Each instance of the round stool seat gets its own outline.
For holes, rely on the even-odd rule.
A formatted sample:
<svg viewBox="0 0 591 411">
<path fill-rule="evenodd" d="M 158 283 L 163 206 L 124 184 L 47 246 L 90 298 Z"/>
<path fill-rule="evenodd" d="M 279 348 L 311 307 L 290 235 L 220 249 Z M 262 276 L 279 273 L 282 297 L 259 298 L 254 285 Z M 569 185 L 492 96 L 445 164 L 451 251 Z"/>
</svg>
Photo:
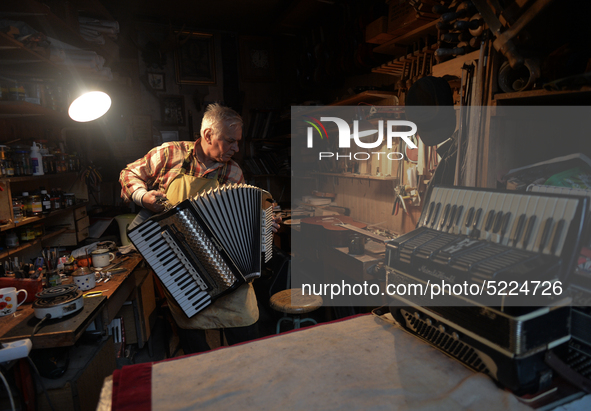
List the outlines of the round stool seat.
<svg viewBox="0 0 591 411">
<path fill-rule="evenodd" d="M 321 296 L 311 295 L 302 295 L 302 291 L 301 287 L 296 289 L 287 289 L 274 294 L 270 299 L 270 307 L 277 311 L 289 314 L 302 314 L 311 312 L 322 306 L 323 300 Z M 294 297 L 292 300 L 292 291 L 294 293 Z"/>
</svg>

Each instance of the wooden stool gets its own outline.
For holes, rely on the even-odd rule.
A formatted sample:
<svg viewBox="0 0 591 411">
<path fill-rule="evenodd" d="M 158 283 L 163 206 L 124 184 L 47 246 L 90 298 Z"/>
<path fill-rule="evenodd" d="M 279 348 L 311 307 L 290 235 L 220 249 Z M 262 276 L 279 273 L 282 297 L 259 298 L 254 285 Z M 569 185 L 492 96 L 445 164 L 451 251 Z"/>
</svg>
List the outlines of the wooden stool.
<svg viewBox="0 0 591 411">
<path fill-rule="evenodd" d="M 315 320 L 311 318 L 300 319 L 301 314 L 305 314 L 314 311 L 322 306 L 323 300 L 321 296 L 311 295 L 303 295 L 301 287 L 296 289 L 288 289 L 275 293 L 270 299 L 270 306 L 275 310 L 284 313 L 284 316 L 278 320 L 275 333 L 280 334 L 280 326 L 283 321 L 291 321 L 296 329 L 300 328 L 301 323 L 306 322 L 311 322 L 314 324 L 318 324 Z M 294 293 L 294 297 L 292 301 L 292 291 Z M 293 318 L 289 316 L 291 314 Z"/>
</svg>

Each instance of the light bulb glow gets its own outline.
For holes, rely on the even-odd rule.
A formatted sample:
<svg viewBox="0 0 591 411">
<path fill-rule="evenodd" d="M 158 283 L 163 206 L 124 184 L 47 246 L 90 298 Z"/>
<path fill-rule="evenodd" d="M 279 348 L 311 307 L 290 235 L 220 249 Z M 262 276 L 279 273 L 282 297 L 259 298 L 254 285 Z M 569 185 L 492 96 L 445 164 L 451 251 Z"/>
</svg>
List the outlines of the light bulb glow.
<svg viewBox="0 0 591 411">
<path fill-rule="evenodd" d="M 69 117 L 78 122 L 86 122 L 94 120 L 104 115 L 109 109 L 111 105 L 111 99 L 106 93 L 98 91 L 93 91 L 84 94 L 72 102 L 68 111 Z"/>
</svg>

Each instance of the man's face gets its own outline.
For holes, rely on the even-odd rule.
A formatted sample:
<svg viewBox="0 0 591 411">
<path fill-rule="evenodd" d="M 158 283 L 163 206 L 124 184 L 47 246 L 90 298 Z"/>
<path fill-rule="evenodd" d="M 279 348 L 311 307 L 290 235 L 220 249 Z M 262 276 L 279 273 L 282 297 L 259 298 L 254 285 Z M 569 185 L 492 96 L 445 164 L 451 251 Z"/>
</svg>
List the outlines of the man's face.
<svg viewBox="0 0 591 411">
<path fill-rule="evenodd" d="M 211 159 L 223 163 L 228 162 L 235 153 L 239 151 L 239 142 L 242 137 L 242 127 L 239 126 L 231 128 L 224 126 L 220 128 L 219 133 L 216 133 L 211 129 L 206 130 L 207 149 L 203 152 Z"/>
</svg>

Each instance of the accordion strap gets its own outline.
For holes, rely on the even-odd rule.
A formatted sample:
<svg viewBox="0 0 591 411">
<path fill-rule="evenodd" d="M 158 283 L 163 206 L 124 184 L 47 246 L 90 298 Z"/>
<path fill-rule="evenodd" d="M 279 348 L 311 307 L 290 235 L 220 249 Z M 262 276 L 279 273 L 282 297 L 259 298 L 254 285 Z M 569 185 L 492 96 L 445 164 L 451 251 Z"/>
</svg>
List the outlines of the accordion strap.
<svg viewBox="0 0 591 411">
<path fill-rule="evenodd" d="M 227 163 L 224 163 L 222 167 L 218 168 L 212 178 L 216 179 L 220 185 L 225 183 L 224 182 L 227 170 Z M 179 175 L 186 175 L 187 171 L 190 169 L 192 161 L 191 158 L 191 154 L 188 154 L 185 158 L 182 165 Z"/>
</svg>

